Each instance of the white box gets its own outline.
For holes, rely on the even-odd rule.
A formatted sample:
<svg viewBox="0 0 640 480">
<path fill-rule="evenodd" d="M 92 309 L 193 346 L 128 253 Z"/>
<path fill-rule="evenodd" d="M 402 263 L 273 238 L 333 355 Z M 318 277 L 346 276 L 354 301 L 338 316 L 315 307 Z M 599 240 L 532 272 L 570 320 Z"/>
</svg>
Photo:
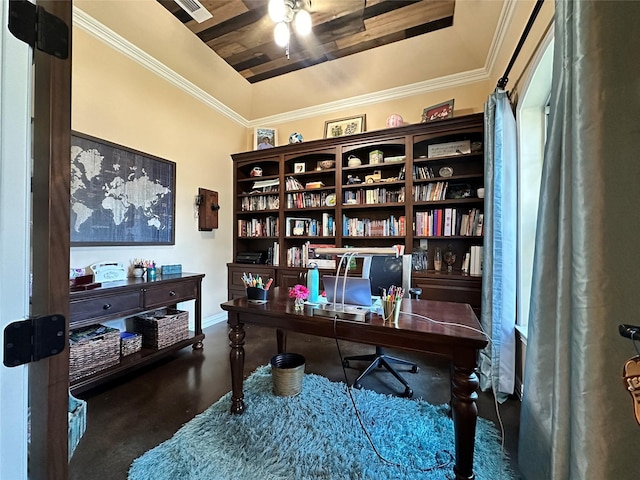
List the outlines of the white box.
<svg viewBox="0 0 640 480">
<path fill-rule="evenodd" d="M 470 140 L 463 140 L 461 141 L 452 142 L 437 144 L 433 144 L 428 146 L 428 158 L 433 158 L 446 156 L 459 155 L 469 154 L 471 152 L 470 145 Z"/>
</svg>

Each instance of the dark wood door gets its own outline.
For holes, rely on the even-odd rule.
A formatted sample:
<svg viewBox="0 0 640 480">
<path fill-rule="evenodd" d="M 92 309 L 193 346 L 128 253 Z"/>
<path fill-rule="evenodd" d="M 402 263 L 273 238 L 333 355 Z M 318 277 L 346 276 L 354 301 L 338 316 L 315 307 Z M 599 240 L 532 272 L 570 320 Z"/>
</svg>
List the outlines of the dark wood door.
<svg viewBox="0 0 640 480">
<path fill-rule="evenodd" d="M 34 49 L 33 182 L 33 196 L 32 268 L 33 278 L 31 308 L 32 316 L 56 313 L 69 317 L 69 290 L 68 279 L 70 248 L 70 159 L 71 109 L 71 42 L 69 42 L 69 56 L 65 61 Z M 66 479 L 68 475 L 67 421 L 68 389 L 68 348 L 59 354 L 29 365 L 29 401 L 31 412 L 31 443 L 29 461 L 29 479 Z M 64 21 L 71 33 L 72 19 L 72 1 L 37 0 L 36 4 Z"/>
</svg>

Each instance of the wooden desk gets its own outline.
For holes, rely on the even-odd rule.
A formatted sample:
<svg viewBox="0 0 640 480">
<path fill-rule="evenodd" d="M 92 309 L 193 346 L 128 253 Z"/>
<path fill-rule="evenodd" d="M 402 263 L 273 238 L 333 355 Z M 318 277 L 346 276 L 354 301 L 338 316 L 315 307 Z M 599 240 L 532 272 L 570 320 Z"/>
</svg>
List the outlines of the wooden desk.
<svg viewBox="0 0 640 480">
<path fill-rule="evenodd" d="M 402 302 L 401 314 L 397 325 L 384 324 L 380 316 L 373 314 L 370 322 L 364 323 L 336 321 L 335 334 L 339 339 L 380 346 L 413 350 L 444 356 L 451 361 L 451 403 L 454 426 L 456 457 L 454 471 L 456 480 L 473 479 L 473 457 L 477 411 L 476 407 L 478 380 L 474 370 L 477 364 L 478 351 L 486 346 L 488 342 L 482 334 L 462 327 L 439 325 L 429 321 L 409 315 L 405 312 L 420 314 L 441 322 L 454 322 L 480 330 L 478 319 L 469 304 L 407 299 Z M 242 414 L 245 409 L 243 391 L 244 343 L 245 337 L 244 324 L 249 323 L 278 328 L 278 353 L 286 352 L 286 335 L 282 332 L 288 330 L 301 333 L 334 338 L 334 319 L 313 316 L 313 309 L 308 305 L 303 313 L 294 312 L 293 300 L 289 299 L 285 288 L 279 287 L 270 292 L 269 301 L 265 304 L 259 305 L 248 303 L 246 298 L 238 298 L 221 304 L 222 309 L 228 311 L 232 389 L 232 399 L 231 414 Z"/>
</svg>

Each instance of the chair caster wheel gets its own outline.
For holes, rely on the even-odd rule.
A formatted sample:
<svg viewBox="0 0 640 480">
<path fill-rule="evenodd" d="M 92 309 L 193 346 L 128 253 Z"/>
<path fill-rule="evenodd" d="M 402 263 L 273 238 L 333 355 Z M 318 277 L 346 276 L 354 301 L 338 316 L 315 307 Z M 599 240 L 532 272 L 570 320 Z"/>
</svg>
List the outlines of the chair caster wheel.
<svg viewBox="0 0 640 480">
<path fill-rule="evenodd" d="M 404 394 L 402 395 L 406 398 L 412 398 L 413 394 L 413 392 L 411 388 L 406 388 Z"/>
<path fill-rule="evenodd" d="M 343 360 L 342 364 L 344 368 L 349 368 L 349 361 L 347 360 Z"/>
<path fill-rule="evenodd" d="M 414 365 L 411 369 L 411 373 L 418 373 L 419 371 L 419 367 L 416 365 Z"/>
<path fill-rule="evenodd" d="M 362 385 L 360 383 L 356 383 L 352 386 L 357 389 L 362 389 Z"/>
</svg>

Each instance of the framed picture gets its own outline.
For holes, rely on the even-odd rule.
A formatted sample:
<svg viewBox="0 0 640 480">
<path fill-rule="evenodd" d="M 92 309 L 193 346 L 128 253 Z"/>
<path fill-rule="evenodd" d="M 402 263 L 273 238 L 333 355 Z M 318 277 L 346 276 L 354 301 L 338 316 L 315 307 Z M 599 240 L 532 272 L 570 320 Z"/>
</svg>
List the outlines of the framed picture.
<svg viewBox="0 0 640 480">
<path fill-rule="evenodd" d="M 364 132 L 366 129 L 366 118 L 365 114 L 354 116 L 325 122 L 324 134 L 324 138 L 331 138 L 360 133 Z"/>
<path fill-rule="evenodd" d="M 304 162 L 299 162 L 294 163 L 294 173 L 304 173 L 306 168 Z"/>
<path fill-rule="evenodd" d="M 453 117 L 454 99 L 452 99 L 447 101 L 424 109 L 422 115 L 422 123 L 445 119 Z"/>
<path fill-rule="evenodd" d="M 273 148 L 277 143 L 277 130 L 273 128 L 263 127 L 256 127 L 254 130 L 254 149 L 258 150 L 262 149 Z"/>
<path fill-rule="evenodd" d="M 77 132 L 71 132 L 71 162 L 70 241 L 72 246 L 168 245 L 175 245 L 175 205 L 176 163 Z"/>
</svg>

